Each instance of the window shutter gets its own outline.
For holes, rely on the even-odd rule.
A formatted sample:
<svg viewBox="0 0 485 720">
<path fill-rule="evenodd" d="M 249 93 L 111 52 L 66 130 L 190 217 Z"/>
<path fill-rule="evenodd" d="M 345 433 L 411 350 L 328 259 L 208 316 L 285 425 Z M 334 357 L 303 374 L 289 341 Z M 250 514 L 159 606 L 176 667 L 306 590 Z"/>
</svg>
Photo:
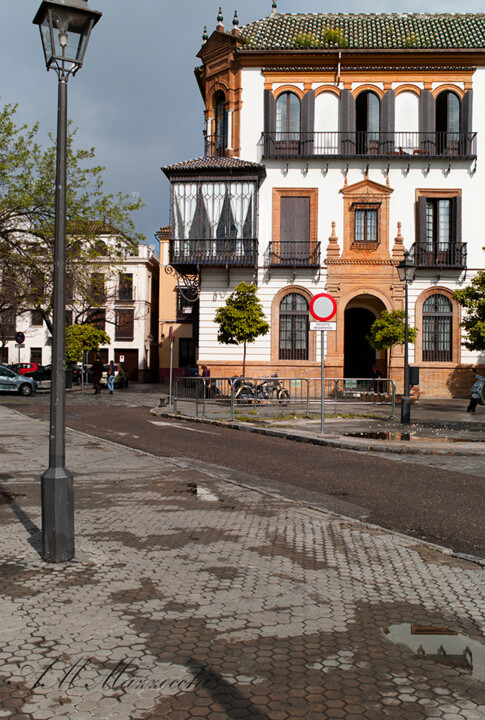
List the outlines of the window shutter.
<svg viewBox="0 0 485 720">
<path fill-rule="evenodd" d="M 390 90 L 385 93 L 381 102 L 381 153 L 385 154 L 394 150 L 395 111 L 395 90 Z"/>
<path fill-rule="evenodd" d="M 418 198 L 418 244 L 417 263 L 419 266 L 419 258 L 426 252 L 427 246 L 426 223 L 426 209 L 427 199 L 424 195 Z"/>
<path fill-rule="evenodd" d="M 462 239 L 462 200 L 461 196 L 452 197 L 451 206 L 451 240 L 457 247 L 461 245 Z"/>
<path fill-rule="evenodd" d="M 309 257 L 310 247 L 310 197 L 281 197 L 280 216 L 280 244 L 279 253 L 281 258 L 289 259 Z"/>
<path fill-rule="evenodd" d="M 342 90 L 339 107 L 339 120 L 340 142 L 340 153 L 354 155 L 356 148 L 355 138 L 355 100 L 352 94 L 349 90 Z"/>
<path fill-rule="evenodd" d="M 312 90 L 305 93 L 303 97 L 302 106 L 301 129 L 302 133 L 301 144 L 301 151 L 303 155 L 312 155 L 314 146 L 314 136 L 315 98 L 315 91 Z"/>
<path fill-rule="evenodd" d="M 436 139 L 436 110 L 434 97 L 429 90 L 422 90 L 420 95 L 419 118 L 421 137 L 421 149 L 430 154 L 435 154 L 437 150 L 435 139 Z"/>
<path fill-rule="evenodd" d="M 276 130 L 276 102 L 273 94 L 271 90 L 267 89 L 264 92 L 264 131 L 265 135 L 264 152 L 265 155 L 270 155 L 274 154 L 275 144 L 275 138 L 274 134 Z"/>
<path fill-rule="evenodd" d="M 472 153 L 472 121 L 473 99 L 473 90 L 469 90 L 465 94 L 462 100 L 461 107 L 461 124 L 460 128 L 461 132 L 465 133 L 463 145 L 463 151 L 466 156 Z"/>
</svg>

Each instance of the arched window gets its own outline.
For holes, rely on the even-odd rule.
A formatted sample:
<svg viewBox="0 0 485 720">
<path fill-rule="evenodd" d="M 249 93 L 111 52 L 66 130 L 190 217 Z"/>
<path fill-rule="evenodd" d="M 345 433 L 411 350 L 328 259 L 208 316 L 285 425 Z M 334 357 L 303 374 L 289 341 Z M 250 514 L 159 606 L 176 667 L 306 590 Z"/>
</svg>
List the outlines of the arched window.
<svg viewBox="0 0 485 720">
<path fill-rule="evenodd" d="M 448 362 L 452 361 L 452 319 L 453 313 L 452 304 L 449 298 L 441 294 L 434 294 L 427 298 L 423 305 L 423 361 Z"/>
<path fill-rule="evenodd" d="M 295 93 L 287 91 L 279 95 L 276 102 L 276 144 L 278 151 L 287 154 L 298 154 L 300 135 L 300 119 L 301 111 L 299 98 Z"/>
<path fill-rule="evenodd" d="M 308 328 L 309 308 L 307 299 L 302 295 L 298 293 L 291 293 L 284 296 L 280 304 L 279 331 L 279 359 L 288 360 L 308 360 Z"/>
<path fill-rule="evenodd" d="M 357 96 L 356 103 L 356 120 L 357 142 L 357 154 L 377 154 L 379 150 L 380 112 L 380 100 L 377 94 L 371 91 L 364 91 Z"/>
<path fill-rule="evenodd" d="M 227 145 L 228 119 L 226 104 L 225 94 L 221 91 L 216 94 L 214 101 L 215 124 L 214 145 L 215 155 L 219 157 L 224 156 Z"/>
<path fill-rule="evenodd" d="M 447 90 L 440 93 L 436 99 L 436 122 L 437 146 L 439 154 L 459 154 L 460 138 L 460 100 L 456 93 Z"/>
</svg>

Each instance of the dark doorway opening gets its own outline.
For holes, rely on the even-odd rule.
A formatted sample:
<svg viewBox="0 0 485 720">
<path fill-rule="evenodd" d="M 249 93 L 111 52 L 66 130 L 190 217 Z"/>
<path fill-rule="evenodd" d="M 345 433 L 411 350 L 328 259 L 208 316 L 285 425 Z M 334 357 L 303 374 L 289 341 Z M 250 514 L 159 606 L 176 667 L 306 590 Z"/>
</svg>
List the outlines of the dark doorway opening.
<svg viewBox="0 0 485 720">
<path fill-rule="evenodd" d="M 367 378 L 371 376 L 371 368 L 376 360 L 376 353 L 370 346 L 366 338 L 370 331 L 370 327 L 376 318 L 375 314 L 371 311 L 363 308 L 349 308 L 345 312 L 344 353 L 344 376 L 350 378 Z"/>
</svg>

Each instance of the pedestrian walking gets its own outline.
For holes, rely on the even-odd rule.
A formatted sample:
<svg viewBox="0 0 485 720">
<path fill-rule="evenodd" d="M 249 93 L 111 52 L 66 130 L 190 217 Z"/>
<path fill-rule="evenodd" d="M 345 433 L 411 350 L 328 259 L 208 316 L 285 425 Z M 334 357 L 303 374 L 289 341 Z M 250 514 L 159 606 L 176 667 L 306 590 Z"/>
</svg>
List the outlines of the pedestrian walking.
<svg viewBox="0 0 485 720">
<path fill-rule="evenodd" d="M 114 390 L 114 384 L 116 371 L 116 367 L 113 360 L 111 360 L 108 368 L 107 375 L 107 384 L 110 394 L 113 394 Z"/>
<path fill-rule="evenodd" d="M 104 368 L 103 363 L 98 355 L 95 361 L 92 366 L 93 380 L 94 387 L 95 389 L 94 394 L 96 395 L 101 392 L 101 384 L 100 382 Z"/>
</svg>

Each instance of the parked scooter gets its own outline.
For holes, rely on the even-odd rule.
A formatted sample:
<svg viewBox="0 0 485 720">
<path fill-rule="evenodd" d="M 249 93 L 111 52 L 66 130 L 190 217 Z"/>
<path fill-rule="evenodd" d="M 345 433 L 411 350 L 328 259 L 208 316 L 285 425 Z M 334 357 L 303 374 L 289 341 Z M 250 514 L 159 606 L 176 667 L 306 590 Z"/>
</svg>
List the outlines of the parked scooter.
<svg viewBox="0 0 485 720">
<path fill-rule="evenodd" d="M 478 404 L 483 406 L 485 403 L 484 395 L 485 377 L 477 374 L 475 374 L 476 381 L 472 387 L 471 391 L 471 395 L 470 402 L 467 409 L 467 412 L 475 412 L 476 407 Z"/>
</svg>

